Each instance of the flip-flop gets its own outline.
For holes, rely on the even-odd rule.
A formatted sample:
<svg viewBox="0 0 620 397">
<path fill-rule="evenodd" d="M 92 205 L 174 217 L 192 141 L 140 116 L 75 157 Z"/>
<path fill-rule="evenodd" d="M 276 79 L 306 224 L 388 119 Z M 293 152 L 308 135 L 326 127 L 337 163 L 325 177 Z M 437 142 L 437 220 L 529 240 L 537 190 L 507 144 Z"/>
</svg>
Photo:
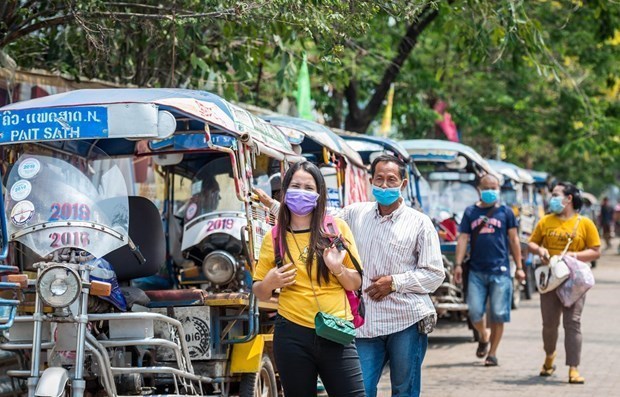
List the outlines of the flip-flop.
<svg viewBox="0 0 620 397">
<path fill-rule="evenodd" d="M 484 365 L 488 367 L 494 366 L 498 366 L 498 361 L 496 357 L 494 356 L 487 356 Z"/>
<path fill-rule="evenodd" d="M 484 358 L 487 353 L 489 345 L 489 342 L 479 342 L 478 345 L 476 352 L 476 356 L 479 358 Z"/>
</svg>

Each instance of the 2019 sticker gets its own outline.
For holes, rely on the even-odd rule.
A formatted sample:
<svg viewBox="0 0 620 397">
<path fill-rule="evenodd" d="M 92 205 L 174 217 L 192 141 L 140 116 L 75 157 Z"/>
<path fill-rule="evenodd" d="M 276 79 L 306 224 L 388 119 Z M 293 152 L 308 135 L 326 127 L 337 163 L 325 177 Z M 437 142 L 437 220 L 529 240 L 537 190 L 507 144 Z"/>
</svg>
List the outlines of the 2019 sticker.
<svg viewBox="0 0 620 397">
<path fill-rule="evenodd" d="M 32 186 L 30 182 L 26 180 L 20 180 L 15 182 L 11 188 L 10 193 L 10 197 L 15 201 L 19 201 L 23 200 L 28 197 L 32 189 Z"/>
<path fill-rule="evenodd" d="M 50 216 L 49 221 L 72 220 L 89 221 L 91 216 L 91 211 L 88 205 L 80 203 L 60 203 L 56 202 L 51 205 L 50 212 Z"/>
<path fill-rule="evenodd" d="M 11 219 L 12 223 L 16 226 L 22 226 L 26 224 L 33 216 L 35 212 L 35 208 L 32 202 L 26 200 L 18 202 L 11 211 Z"/>
<path fill-rule="evenodd" d="M 63 232 L 61 233 L 55 232 L 48 235 L 51 240 L 50 247 L 54 248 L 67 247 L 73 246 L 74 247 L 87 247 L 90 243 L 89 236 L 87 232 Z"/>
<path fill-rule="evenodd" d="M 20 177 L 26 179 L 30 179 L 34 177 L 39 173 L 41 169 L 41 165 L 39 161 L 35 158 L 27 158 L 20 164 L 18 169 L 18 173 Z"/>
</svg>

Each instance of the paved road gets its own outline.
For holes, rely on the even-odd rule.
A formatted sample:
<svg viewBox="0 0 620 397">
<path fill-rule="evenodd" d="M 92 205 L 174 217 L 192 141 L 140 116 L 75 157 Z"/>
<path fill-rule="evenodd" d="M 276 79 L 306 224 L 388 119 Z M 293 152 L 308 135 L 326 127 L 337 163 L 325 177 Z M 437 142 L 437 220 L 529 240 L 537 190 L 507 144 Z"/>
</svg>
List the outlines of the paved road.
<svg viewBox="0 0 620 397">
<path fill-rule="evenodd" d="M 560 396 L 564 397 L 583 396 L 620 396 L 620 256 L 610 251 L 604 254 L 595 269 L 596 285 L 588 294 L 582 320 L 582 330 L 584 339 L 581 369 L 582 374 L 586 379 L 586 385 L 568 385 L 568 367 L 564 366 L 563 329 L 558 344 L 557 371 L 551 378 L 542 378 L 537 375 L 545 357 L 542 346 L 540 312 L 538 294 L 531 301 L 522 301 L 521 307 L 512 313 L 512 322 L 506 326 L 504 337 L 498 352 L 500 366 L 492 368 L 484 367 L 483 361 L 474 357 L 477 344 L 472 341 L 471 333 L 464 324 L 442 323 L 431 335 L 429 347 L 423 368 L 423 396 L 454 397 L 473 396 L 477 397 L 498 396 L 507 397 L 516 396 L 539 397 Z M 389 374 L 387 370 L 380 385 L 379 396 L 390 396 Z"/>
</svg>

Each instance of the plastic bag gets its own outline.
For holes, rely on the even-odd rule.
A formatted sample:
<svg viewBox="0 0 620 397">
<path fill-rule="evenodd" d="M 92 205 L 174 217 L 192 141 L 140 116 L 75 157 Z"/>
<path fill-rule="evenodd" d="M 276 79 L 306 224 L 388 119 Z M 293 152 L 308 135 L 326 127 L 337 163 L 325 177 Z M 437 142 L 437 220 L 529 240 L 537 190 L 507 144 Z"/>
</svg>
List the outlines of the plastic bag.
<svg viewBox="0 0 620 397">
<path fill-rule="evenodd" d="M 570 307 L 584 295 L 588 290 L 594 286 L 595 282 L 593 273 L 589 265 L 571 256 L 566 256 L 562 258 L 570 270 L 570 275 L 566 281 L 555 290 L 560 300 L 565 307 Z"/>
</svg>

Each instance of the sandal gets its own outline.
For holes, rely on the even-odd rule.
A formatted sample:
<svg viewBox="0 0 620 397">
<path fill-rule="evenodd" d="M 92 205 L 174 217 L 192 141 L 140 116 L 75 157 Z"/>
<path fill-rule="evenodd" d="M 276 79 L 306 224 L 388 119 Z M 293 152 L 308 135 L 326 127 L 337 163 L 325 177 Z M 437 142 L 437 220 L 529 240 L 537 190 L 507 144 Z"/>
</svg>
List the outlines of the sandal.
<svg viewBox="0 0 620 397">
<path fill-rule="evenodd" d="M 476 356 L 479 358 L 484 358 L 487 353 L 489 346 L 489 342 L 479 342 L 478 345 L 478 347 L 476 351 Z"/>
<path fill-rule="evenodd" d="M 572 384 L 584 384 L 585 382 L 585 378 L 581 376 L 580 375 L 577 369 L 573 369 L 569 370 L 569 383 Z"/>
<path fill-rule="evenodd" d="M 490 356 L 489 354 L 486 359 L 484 365 L 488 367 L 494 366 L 498 366 L 498 361 L 496 357 L 494 356 Z"/>
<path fill-rule="evenodd" d="M 543 365 L 539 375 L 545 377 L 551 376 L 555 371 L 557 366 L 553 365 L 551 367 L 547 367 L 544 365 Z"/>
<path fill-rule="evenodd" d="M 547 356 L 541 370 L 539 375 L 542 376 L 546 377 L 550 376 L 555 372 L 556 368 L 555 364 L 554 366 L 554 361 L 557 353 L 554 352 L 552 356 Z"/>
</svg>

